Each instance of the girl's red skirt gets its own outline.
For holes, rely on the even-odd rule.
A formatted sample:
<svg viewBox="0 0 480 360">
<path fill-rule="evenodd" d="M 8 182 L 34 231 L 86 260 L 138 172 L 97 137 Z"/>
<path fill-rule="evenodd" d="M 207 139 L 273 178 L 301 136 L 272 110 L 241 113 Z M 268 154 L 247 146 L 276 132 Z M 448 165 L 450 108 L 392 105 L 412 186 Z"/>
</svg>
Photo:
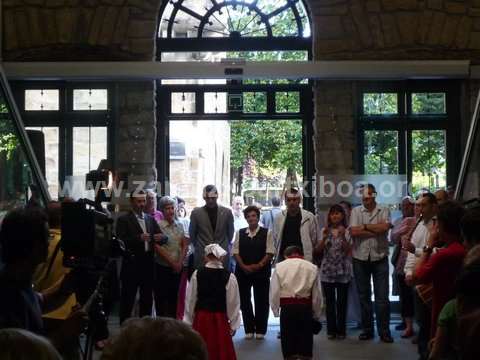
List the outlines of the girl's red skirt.
<svg viewBox="0 0 480 360">
<path fill-rule="evenodd" d="M 207 346 L 209 356 L 209 360 L 236 360 L 235 352 L 231 335 L 230 334 L 230 327 L 225 312 L 212 312 L 204 310 L 197 310 L 195 313 L 193 325 L 193 329 L 200 333 Z"/>
</svg>

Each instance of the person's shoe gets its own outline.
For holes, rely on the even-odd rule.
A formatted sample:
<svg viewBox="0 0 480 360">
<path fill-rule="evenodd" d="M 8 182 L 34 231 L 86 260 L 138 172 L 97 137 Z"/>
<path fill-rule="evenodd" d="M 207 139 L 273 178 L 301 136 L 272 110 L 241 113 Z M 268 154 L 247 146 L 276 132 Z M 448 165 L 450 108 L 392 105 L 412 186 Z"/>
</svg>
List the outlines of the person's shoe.
<svg viewBox="0 0 480 360">
<path fill-rule="evenodd" d="M 413 336 L 414 335 L 414 331 L 411 329 L 407 331 L 407 329 L 401 336 L 401 338 L 409 338 Z"/>
<path fill-rule="evenodd" d="M 358 339 L 363 341 L 366 340 L 370 340 L 374 338 L 372 337 L 374 337 L 372 333 L 364 332 L 363 332 L 359 335 Z"/>
<path fill-rule="evenodd" d="M 253 339 L 254 335 L 253 333 L 246 333 L 245 335 L 245 339 L 249 340 Z"/>
<path fill-rule="evenodd" d="M 339 334 L 335 337 L 339 340 L 344 340 L 346 337 L 347 336 L 343 334 Z"/>
<path fill-rule="evenodd" d="M 334 340 L 336 338 L 336 334 L 327 334 L 328 341 L 329 340 Z"/>
<path fill-rule="evenodd" d="M 255 336 L 255 337 L 257 340 L 261 340 L 265 339 L 265 334 L 258 334 L 258 332 Z"/>
<path fill-rule="evenodd" d="M 277 339 L 281 339 L 281 333 L 279 330 L 277 333 Z"/>
<path fill-rule="evenodd" d="M 385 343 L 393 343 L 394 341 L 394 340 L 391 335 L 387 334 L 380 336 L 380 340 Z"/>
<path fill-rule="evenodd" d="M 403 322 L 395 326 L 395 330 L 400 331 L 405 330 L 406 328 L 406 324 Z"/>
</svg>

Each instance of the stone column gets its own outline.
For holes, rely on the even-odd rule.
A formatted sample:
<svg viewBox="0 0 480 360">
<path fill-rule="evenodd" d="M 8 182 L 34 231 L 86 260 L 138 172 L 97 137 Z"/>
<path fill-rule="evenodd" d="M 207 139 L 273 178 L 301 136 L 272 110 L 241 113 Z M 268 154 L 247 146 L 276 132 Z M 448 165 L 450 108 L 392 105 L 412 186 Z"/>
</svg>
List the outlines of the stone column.
<svg viewBox="0 0 480 360">
<path fill-rule="evenodd" d="M 315 85 L 315 121 L 314 123 L 315 131 L 314 141 L 315 153 L 316 180 L 319 185 L 320 176 L 325 175 L 330 175 L 353 174 L 355 170 L 354 162 L 357 155 L 354 151 L 361 151 L 362 149 L 357 149 L 354 128 L 355 111 L 354 104 L 354 84 L 350 81 L 317 81 Z M 324 212 L 329 209 L 327 205 L 323 205 L 316 201 L 316 207 L 320 224 L 324 224 Z"/>
<path fill-rule="evenodd" d="M 116 162 L 115 166 L 117 173 L 121 174 L 122 180 L 128 180 L 128 189 L 133 191 L 135 186 L 132 181 L 145 181 L 147 185 L 153 186 L 157 177 L 155 162 L 156 134 L 155 91 L 155 81 L 146 81 L 144 82 L 130 82 L 120 83 L 117 90 L 119 102 L 118 117 L 118 121 L 116 125 Z"/>
</svg>

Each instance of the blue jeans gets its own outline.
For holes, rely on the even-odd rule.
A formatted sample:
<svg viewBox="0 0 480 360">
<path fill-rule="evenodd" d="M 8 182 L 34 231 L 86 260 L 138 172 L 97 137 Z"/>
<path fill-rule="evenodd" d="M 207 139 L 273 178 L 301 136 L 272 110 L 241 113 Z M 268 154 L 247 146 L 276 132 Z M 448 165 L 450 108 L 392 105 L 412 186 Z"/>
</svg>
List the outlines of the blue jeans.
<svg viewBox="0 0 480 360">
<path fill-rule="evenodd" d="M 371 277 L 373 281 L 375 300 L 375 308 L 377 328 L 379 336 L 390 335 L 389 325 L 390 321 L 389 283 L 389 271 L 388 256 L 383 259 L 378 261 L 362 261 L 357 259 L 353 259 L 353 266 L 354 274 L 357 285 L 360 301 L 362 326 L 365 333 L 374 334 L 373 309 L 373 305 L 371 299 Z"/>
</svg>

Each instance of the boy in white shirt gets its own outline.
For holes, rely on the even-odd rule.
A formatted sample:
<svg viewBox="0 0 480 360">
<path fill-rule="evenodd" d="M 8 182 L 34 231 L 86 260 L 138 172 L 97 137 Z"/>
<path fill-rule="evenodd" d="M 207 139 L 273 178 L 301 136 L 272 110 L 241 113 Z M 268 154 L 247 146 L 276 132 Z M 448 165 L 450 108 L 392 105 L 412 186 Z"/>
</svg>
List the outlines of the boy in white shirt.
<svg viewBox="0 0 480 360">
<path fill-rule="evenodd" d="M 290 246 L 285 249 L 284 254 L 285 260 L 277 264 L 275 271 L 272 275 L 270 287 L 270 305 L 275 316 L 280 318 L 281 340 L 282 352 L 285 359 L 312 359 L 313 353 L 313 319 L 320 319 L 322 304 L 322 296 L 318 281 L 318 271 L 317 266 L 303 259 L 303 252 L 298 246 Z"/>
</svg>

